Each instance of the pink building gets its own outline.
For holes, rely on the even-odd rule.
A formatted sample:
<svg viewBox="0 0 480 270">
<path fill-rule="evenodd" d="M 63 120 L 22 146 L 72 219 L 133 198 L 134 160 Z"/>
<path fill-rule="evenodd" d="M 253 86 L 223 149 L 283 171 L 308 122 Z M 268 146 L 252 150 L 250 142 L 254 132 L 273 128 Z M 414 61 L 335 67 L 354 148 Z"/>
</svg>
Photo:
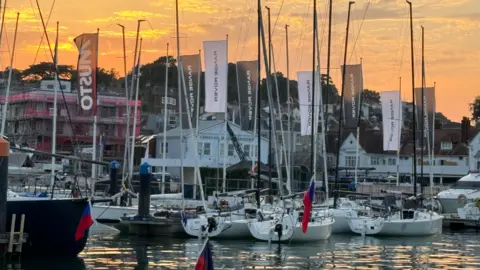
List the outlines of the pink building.
<svg viewBox="0 0 480 270">
<path fill-rule="evenodd" d="M 46 80 L 38 84 L 13 87 L 9 99 L 7 114 L 6 136 L 14 139 L 17 144 L 27 143 L 31 147 L 44 151 L 51 151 L 52 135 L 52 126 L 54 94 L 54 80 Z M 57 122 L 56 133 L 58 153 L 72 153 L 73 148 L 74 134 L 81 148 L 91 148 L 93 139 L 93 117 L 91 112 L 87 113 L 81 110 L 77 104 L 78 94 L 72 91 L 70 81 L 62 81 L 61 84 L 64 90 L 65 101 L 60 91 L 58 92 L 57 105 Z M 105 142 L 103 156 L 107 159 L 115 159 L 120 160 L 123 156 L 127 121 L 126 110 L 127 100 L 122 93 L 107 93 L 99 89 L 97 117 L 97 143 Z M 136 136 L 140 134 L 140 113 L 141 101 L 138 101 L 138 107 L 136 131 Z M 133 111 L 135 103 L 132 99 L 128 104 L 132 107 L 131 126 L 133 123 Z M 5 96 L 0 96 L 2 107 L 5 102 Z M 70 123 L 66 107 L 69 112 L 71 121 Z"/>
</svg>

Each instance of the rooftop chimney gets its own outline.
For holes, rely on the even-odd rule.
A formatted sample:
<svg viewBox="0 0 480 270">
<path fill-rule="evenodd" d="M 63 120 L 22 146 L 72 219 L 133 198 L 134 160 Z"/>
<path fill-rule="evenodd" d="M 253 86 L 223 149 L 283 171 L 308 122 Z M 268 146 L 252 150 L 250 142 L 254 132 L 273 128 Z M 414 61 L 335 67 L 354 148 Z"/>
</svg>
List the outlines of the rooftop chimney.
<svg viewBox="0 0 480 270">
<path fill-rule="evenodd" d="M 463 117 L 462 121 L 461 122 L 461 142 L 466 143 L 467 143 L 469 139 L 470 125 L 470 119 L 467 117 Z"/>
</svg>

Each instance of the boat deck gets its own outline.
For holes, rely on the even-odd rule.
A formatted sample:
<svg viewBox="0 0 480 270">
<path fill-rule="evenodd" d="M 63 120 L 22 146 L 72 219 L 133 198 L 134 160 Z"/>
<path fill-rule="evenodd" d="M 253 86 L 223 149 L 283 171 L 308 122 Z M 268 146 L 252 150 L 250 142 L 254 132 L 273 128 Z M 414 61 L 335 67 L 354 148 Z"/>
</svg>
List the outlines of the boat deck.
<svg viewBox="0 0 480 270">
<path fill-rule="evenodd" d="M 456 214 L 443 214 L 444 217 L 443 222 L 443 227 L 469 227 L 480 228 L 480 219 L 474 220 L 470 220 L 462 219 Z"/>
</svg>

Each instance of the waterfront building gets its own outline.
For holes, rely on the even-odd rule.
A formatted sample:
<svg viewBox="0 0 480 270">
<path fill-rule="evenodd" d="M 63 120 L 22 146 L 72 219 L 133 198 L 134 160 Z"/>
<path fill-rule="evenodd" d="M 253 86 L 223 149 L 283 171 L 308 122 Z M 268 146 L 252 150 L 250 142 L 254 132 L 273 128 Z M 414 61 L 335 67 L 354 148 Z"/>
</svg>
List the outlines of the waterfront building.
<svg viewBox="0 0 480 270">
<path fill-rule="evenodd" d="M 27 144 L 34 149 L 50 152 L 52 140 L 52 120 L 54 112 L 53 104 L 54 100 L 54 80 L 44 80 L 39 83 L 18 85 L 14 86 L 10 95 L 7 114 L 6 136 L 12 139 L 18 144 Z M 57 125 L 56 129 L 57 153 L 62 154 L 73 154 L 73 141 L 77 141 L 81 148 L 81 152 L 87 155 L 91 153 L 93 137 L 93 114 L 82 111 L 77 105 L 78 95 L 72 88 L 70 81 L 61 81 L 63 92 L 57 91 Z M 103 150 L 97 157 L 101 156 L 105 161 L 112 160 L 122 161 L 124 148 L 127 118 L 126 113 L 127 100 L 124 96 L 124 91 L 114 92 L 98 88 L 97 141 L 99 145 L 103 144 Z M 140 113 L 137 113 L 137 120 L 136 135 L 139 134 L 141 124 Z M 133 123 L 133 115 L 134 101 L 127 102 L 131 108 L 132 116 L 131 123 Z M 0 102 L 3 106 L 5 99 L 3 94 L 0 98 Z M 138 112 L 142 102 L 138 101 Z M 101 147 L 97 147 L 100 152 Z"/>
</svg>

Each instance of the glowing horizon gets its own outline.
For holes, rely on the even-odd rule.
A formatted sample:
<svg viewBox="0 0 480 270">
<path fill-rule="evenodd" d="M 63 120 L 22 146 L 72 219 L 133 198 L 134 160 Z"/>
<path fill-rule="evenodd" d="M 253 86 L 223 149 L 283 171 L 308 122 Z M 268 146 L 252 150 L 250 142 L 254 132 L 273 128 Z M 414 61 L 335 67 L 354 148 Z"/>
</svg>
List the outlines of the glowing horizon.
<svg viewBox="0 0 480 270">
<path fill-rule="evenodd" d="M 416 87 L 421 86 L 420 25 L 425 27 L 426 86 L 437 86 L 437 111 L 458 122 L 464 116 L 471 117 L 468 104 L 479 94 L 480 84 L 475 78 L 480 71 L 479 62 L 480 32 L 474 31 L 480 27 L 480 12 L 471 12 L 480 9 L 480 2 L 473 0 L 418 0 L 413 3 L 415 66 Z M 59 41 L 59 63 L 76 66 L 78 54 L 73 38 L 81 34 L 100 31 L 99 66 L 108 70 L 114 68 L 123 77 L 123 53 L 121 28 L 116 23 L 124 24 L 126 28 L 127 68 L 131 70 L 135 42 L 137 19 L 147 19 L 141 26 L 141 36 L 143 40 L 142 63 L 148 63 L 166 54 L 166 47 L 169 42 L 169 54 L 176 57 L 175 0 L 115 1 L 99 1 L 85 0 L 80 2 L 58 1 L 53 9 L 47 28 L 52 49 L 54 44 L 56 20 L 60 22 Z M 412 93 L 410 52 L 409 11 L 405 0 L 370 0 L 359 0 L 352 8 L 347 65 L 362 61 L 364 77 L 364 88 L 379 91 L 399 89 L 402 76 L 402 100 L 410 101 Z M 257 16 L 255 0 L 207 0 L 203 1 L 179 0 L 180 42 L 180 54 L 195 54 L 202 48 L 202 41 L 224 39 L 229 35 L 229 62 L 257 59 Z M 271 8 L 275 65 L 277 70 L 286 73 L 285 38 L 285 24 L 289 25 L 290 78 L 296 79 L 296 71 L 312 70 L 312 0 L 285 0 L 283 7 L 280 0 L 264 0 L 263 4 Z M 0 62 L 2 70 L 9 65 L 16 15 L 20 11 L 19 26 L 14 67 L 21 70 L 35 63 L 52 61 L 45 39 L 40 43 L 43 31 L 36 6 L 29 0 L 17 0 L 7 6 Z M 334 2 L 332 32 L 331 75 L 336 86 L 341 87 L 340 68 L 343 57 L 348 0 L 339 0 Z M 322 73 L 326 73 L 328 8 L 325 1 L 318 1 L 318 23 Z M 45 0 L 40 3 L 44 19 L 47 20 L 53 0 Z M 266 13 L 264 8 L 263 17 L 266 21 Z"/>
</svg>

